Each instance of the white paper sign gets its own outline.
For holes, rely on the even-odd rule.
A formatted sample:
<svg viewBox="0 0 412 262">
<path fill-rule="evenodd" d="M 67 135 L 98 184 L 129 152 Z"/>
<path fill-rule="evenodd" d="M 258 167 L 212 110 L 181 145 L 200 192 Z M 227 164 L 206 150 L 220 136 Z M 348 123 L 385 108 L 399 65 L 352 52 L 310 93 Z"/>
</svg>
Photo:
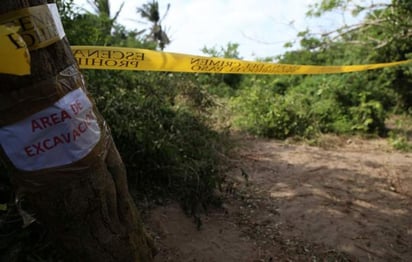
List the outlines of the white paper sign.
<svg viewBox="0 0 412 262">
<path fill-rule="evenodd" d="M 3 149 L 16 168 L 25 171 L 32 171 L 61 166 L 72 163 L 83 158 L 90 152 L 100 139 L 100 129 L 98 125 L 96 117 L 92 110 L 92 104 L 82 89 L 79 88 L 67 94 L 52 106 L 33 115 L 15 124 L 0 128 L 0 143 Z"/>
</svg>

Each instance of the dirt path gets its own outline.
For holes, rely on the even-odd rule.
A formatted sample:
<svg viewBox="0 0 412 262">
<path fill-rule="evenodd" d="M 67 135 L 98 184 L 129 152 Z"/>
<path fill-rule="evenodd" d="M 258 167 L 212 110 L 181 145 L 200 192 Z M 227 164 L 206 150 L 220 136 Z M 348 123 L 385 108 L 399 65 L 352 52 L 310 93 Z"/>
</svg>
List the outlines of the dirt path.
<svg viewBox="0 0 412 262">
<path fill-rule="evenodd" d="M 225 186 L 223 209 L 211 210 L 209 214 L 202 217 L 203 226 L 198 231 L 192 219 L 185 216 L 177 204 L 172 204 L 152 210 L 147 223 L 154 236 L 160 252 L 155 261 L 174 261 L 178 262 L 193 261 L 215 262 L 284 261 L 412 261 L 412 171 L 412 154 L 391 152 L 384 140 L 353 140 L 345 141 L 335 138 L 325 142 L 326 148 L 312 147 L 269 140 L 248 138 L 241 140 L 236 159 L 232 160 L 232 166 L 227 174 L 230 182 Z"/>
</svg>

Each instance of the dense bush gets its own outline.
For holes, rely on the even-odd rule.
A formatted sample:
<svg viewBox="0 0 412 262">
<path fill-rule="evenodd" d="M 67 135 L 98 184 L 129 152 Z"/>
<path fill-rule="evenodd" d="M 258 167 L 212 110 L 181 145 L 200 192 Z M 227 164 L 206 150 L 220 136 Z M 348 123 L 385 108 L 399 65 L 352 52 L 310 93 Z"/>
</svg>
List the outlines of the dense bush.
<svg viewBox="0 0 412 262">
<path fill-rule="evenodd" d="M 242 89 L 238 96 L 232 99 L 232 108 L 235 113 L 234 122 L 237 126 L 250 132 L 258 135 L 282 139 L 296 135 L 305 135 L 311 132 L 310 121 L 310 116 L 307 111 L 309 105 L 306 97 L 299 95 L 293 96 L 283 96 L 278 94 L 269 88 L 258 86 L 250 86 L 252 87 Z"/>
<path fill-rule="evenodd" d="M 196 211 L 201 206 L 213 202 L 213 192 L 220 181 L 220 176 L 218 172 L 218 155 L 223 149 L 224 144 L 220 134 L 210 128 L 206 121 L 208 116 L 204 113 L 211 104 L 207 97 L 202 95 L 202 87 L 195 87 L 189 76 L 178 74 L 140 72 L 142 73 L 89 71 L 86 74 L 90 91 L 94 94 L 98 107 L 111 128 L 113 136 L 127 167 L 131 189 L 135 194 L 141 197 L 149 194 L 156 199 L 163 197 L 172 196 L 179 198 L 190 213 Z"/>
<path fill-rule="evenodd" d="M 86 70 L 84 72 L 89 90 L 92 94 L 100 111 L 109 125 L 116 144 L 126 165 L 131 190 L 136 198 L 148 197 L 154 200 L 170 197 L 179 199 L 187 211 L 194 214 L 202 207 L 213 202 L 213 193 L 221 178 L 218 172 L 219 154 L 224 149 L 220 134 L 212 129 L 208 120 L 208 110 L 213 104 L 213 99 L 206 92 L 207 88 L 196 76 L 184 74 L 173 74 L 165 72 L 137 72 Z M 157 44 L 135 31 L 127 30 L 122 26 L 115 23 L 105 14 L 97 14 L 83 13 L 76 10 L 69 0 L 61 8 L 63 21 L 66 33 L 72 45 L 111 45 L 153 49 Z M 205 82 L 210 82 L 211 76 L 203 75 Z"/>
<path fill-rule="evenodd" d="M 232 101 L 233 111 L 237 126 L 259 135 L 281 138 L 292 136 L 310 137 L 320 133 L 355 134 L 353 133 L 387 135 L 385 120 L 389 114 L 408 112 L 411 104 L 411 66 L 406 65 L 397 67 L 353 73 L 325 75 L 285 76 L 249 76 L 242 81 L 239 89 Z M 389 62 L 411 58 L 412 46 L 404 34 L 397 31 L 398 27 L 404 28 L 404 33 L 409 30 L 411 11 L 394 0 L 393 7 L 383 5 L 381 12 L 373 7 L 363 7 L 363 10 L 372 9 L 366 19 L 372 24 L 377 17 L 388 17 L 380 26 L 362 26 L 362 24 L 352 27 L 345 25 L 334 32 L 322 35 L 311 34 L 309 30 L 299 33 L 301 49 L 287 52 L 277 58 L 277 62 L 290 64 L 329 65 L 344 65 Z M 308 13 L 317 16 L 337 8 L 346 8 L 345 1 L 328 2 L 324 1 L 318 5 Z M 397 25 L 390 23 L 391 19 L 401 22 Z"/>
<path fill-rule="evenodd" d="M 321 133 L 335 133 L 339 134 L 350 133 L 373 133 L 381 135 L 385 134 L 385 120 L 386 114 L 381 101 L 391 100 L 392 93 L 384 89 L 379 91 L 371 89 L 371 85 L 366 84 L 362 86 L 361 82 L 357 82 L 358 87 L 348 84 L 352 77 L 356 79 L 356 75 L 338 76 L 315 76 L 299 77 L 299 81 L 284 90 L 285 82 L 291 84 L 290 78 L 280 77 L 273 77 L 272 81 L 262 80 L 258 78 L 240 91 L 232 100 L 232 106 L 237 126 L 255 134 L 282 139 L 291 136 L 297 136 L 309 138 Z"/>
</svg>

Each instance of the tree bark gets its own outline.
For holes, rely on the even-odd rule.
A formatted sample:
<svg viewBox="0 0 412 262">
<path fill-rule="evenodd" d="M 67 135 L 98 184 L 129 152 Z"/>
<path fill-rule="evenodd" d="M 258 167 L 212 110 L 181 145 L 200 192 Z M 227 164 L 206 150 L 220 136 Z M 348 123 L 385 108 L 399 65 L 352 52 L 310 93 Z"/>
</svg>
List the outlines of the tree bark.
<svg viewBox="0 0 412 262">
<path fill-rule="evenodd" d="M 126 170 L 103 118 L 98 112 L 89 93 L 89 98 L 93 103 L 93 110 L 96 115 L 101 132 L 100 140 L 86 157 L 68 165 L 32 171 L 22 171 L 15 166 L 2 148 L 0 148 L 0 158 L 10 171 L 10 177 L 17 195 L 24 198 L 34 212 L 36 220 L 45 225 L 65 252 L 65 261 L 131 261 L 152 261 L 154 252 L 152 241 L 145 232 L 136 207 L 128 191 Z M 83 79 L 71 51 L 69 41 L 65 37 L 59 41 L 46 47 L 30 51 L 31 61 L 31 74 L 26 76 L 16 76 L 0 74 L 0 128 L 13 124 L 51 106 L 68 93 L 80 87 L 87 92 Z M 46 4 L 47 0 L 3 0 L 0 4 L 0 16 L 13 10 Z"/>
</svg>

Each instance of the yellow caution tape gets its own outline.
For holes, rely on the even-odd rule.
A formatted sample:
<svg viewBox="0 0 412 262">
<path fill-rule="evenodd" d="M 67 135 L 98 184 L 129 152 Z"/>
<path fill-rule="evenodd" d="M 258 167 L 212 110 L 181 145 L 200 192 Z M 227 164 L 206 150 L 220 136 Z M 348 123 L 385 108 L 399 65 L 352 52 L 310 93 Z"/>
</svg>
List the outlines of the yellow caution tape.
<svg viewBox="0 0 412 262">
<path fill-rule="evenodd" d="M 149 71 L 187 72 L 194 73 L 220 73 L 243 74 L 320 74 L 343 73 L 370 70 L 410 63 L 412 60 L 408 60 L 396 62 L 361 65 L 337 66 L 325 66 L 282 64 L 238 60 L 234 59 L 216 58 L 175 53 L 161 52 L 150 50 L 130 48 L 86 46 L 72 46 L 73 52 L 81 69 L 103 69 Z M 62 39 L 65 35 L 59 16 L 56 4 L 46 4 L 17 10 L 0 16 L 0 73 L 8 74 L 23 75 L 30 73 L 30 58 L 27 49 L 31 51 L 45 47 Z"/>
<path fill-rule="evenodd" d="M 59 41 L 65 36 L 58 12 L 56 4 L 47 4 L 17 10 L 1 15 L 0 16 L 0 73 L 18 75 L 25 75 L 30 74 L 30 58 L 28 50 L 34 50 L 43 48 Z"/>
<path fill-rule="evenodd" d="M 34 50 L 46 47 L 62 39 L 65 35 L 56 4 L 45 4 L 21 9 L 9 12 L 0 16 L 0 25 L 15 26 L 19 26 L 19 34 L 23 39 L 29 50 Z"/>
<path fill-rule="evenodd" d="M 16 32 L 20 29 L 17 27 L 11 27 L 0 25 L 0 73 L 18 75 L 25 75 L 30 74 L 30 56 L 28 50 L 24 41 L 20 35 Z"/>
<path fill-rule="evenodd" d="M 96 69 L 150 71 L 185 72 L 194 73 L 220 73 L 243 74 L 276 74 L 283 75 L 316 74 L 344 73 L 369 70 L 401 65 L 411 63 L 412 60 L 407 60 L 395 62 L 360 65 L 336 66 L 325 66 L 282 64 L 263 62 L 256 62 L 233 59 L 200 56 L 156 51 L 143 49 L 111 47 L 85 46 L 72 46 L 73 53 L 81 69 Z M 0 26 L 0 73 L 22 75 L 30 73 L 30 58 L 27 49 L 22 47 L 24 42 L 17 33 L 17 29 L 13 27 Z M 15 41 L 19 41 L 17 45 Z"/>
<path fill-rule="evenodd" d="M 320 74 L 343 73 L 370 70 L 410 63 L 412 60 L 408 60 L 396 62 L 361 65 L 337 66 L 292 65 L 294 64 L 281 64 L 262 62 L 256 62 L 231 59 L 206 57 L 175 53 L 161 52 L 150 50 L 130 48 L 86 46 L 72 46 L 73 53 L 81 69 L 101 69 L 124 70 L 149 71 L 187 72 L 194 73 L 220 73 L 243 74 Z"/>
</svg>

